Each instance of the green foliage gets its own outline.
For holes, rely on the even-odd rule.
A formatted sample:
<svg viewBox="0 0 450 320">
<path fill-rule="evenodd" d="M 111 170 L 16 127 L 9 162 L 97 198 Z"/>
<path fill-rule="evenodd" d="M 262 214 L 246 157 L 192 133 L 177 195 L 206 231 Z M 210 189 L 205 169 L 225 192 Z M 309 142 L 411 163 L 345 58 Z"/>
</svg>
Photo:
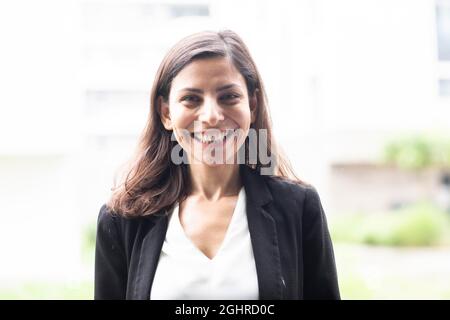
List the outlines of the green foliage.
<svg viewBox="0 0 450 320">
<path fill-rule="evenodd" d="M 372 245 L 401 246 L 428 246 L 449 244 L 448 238 L 450 234 L 450 216 L 429 203 L 423 202 L 406 208 L 383 213 L 361 214 L 354 214 L 335 217 L 330 224 L 330 229 L 334 241 L 361 243 Z"/>
<path fill-rule="evenodd" d="M 384 146 L 383 157 L 384 162 L 396 165 L 401 168 L 415 170 L 422 169 L 427 167 L 436 166 L 443 168 L 450 168 L 450 139 L 436 136 L 418 135 L 412 135 L 393 139 Z"/>
<path fill-rule="evenodd" d="M 0 299 L 3 300 L 92 300 L 94 291 L 93 286 L 93 281 L 85 281 L 73 283 L 51 282 L 44 282 L 34 281 L 32 282 L 18 283 L 12 286 L 0 286 Z"/>
</svg>

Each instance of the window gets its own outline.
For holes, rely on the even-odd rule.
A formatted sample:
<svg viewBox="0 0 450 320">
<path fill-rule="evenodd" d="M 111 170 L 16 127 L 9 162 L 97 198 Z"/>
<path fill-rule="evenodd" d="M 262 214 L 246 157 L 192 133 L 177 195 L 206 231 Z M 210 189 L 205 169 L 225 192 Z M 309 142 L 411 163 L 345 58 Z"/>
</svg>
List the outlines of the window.
<svg viewBox="0 0 450 320">
<path fill-rule="evenodd" d="M 442 97 L 450 97 L 450 79 L 440 79 L 439 82 L 439 95 Z"/>
<path fill-rule="evenodd" d="M 439 60 L 443 60 L 450 61 L 450 1 L 446 0 L 437 0 L 436 11 L 437 35 L 438 48 L 438 52 Z"/>
<path fill-rule="evenodd" d="M 209 16 L 209 9 L 208 5 L 171 5 L 170 8 L 171 15 L 172 17 L 193 16 Z"/>
</svg>

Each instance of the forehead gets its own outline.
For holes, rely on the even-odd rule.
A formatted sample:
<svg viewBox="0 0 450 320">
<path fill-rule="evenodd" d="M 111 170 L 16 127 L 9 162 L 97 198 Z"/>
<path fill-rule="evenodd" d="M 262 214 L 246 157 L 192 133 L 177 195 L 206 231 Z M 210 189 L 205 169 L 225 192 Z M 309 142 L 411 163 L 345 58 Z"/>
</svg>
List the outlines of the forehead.
<svg viewBox="0 0 450 320">
<path fill-rule="evenodd" d="M 245 88 L 245 80 L 243 77 L 229 59 L 221 57 L 215 57 L 213 58 L 204 58 L 193 61 L 183 68 L 172 81 L 172 89 L 175 91 L 179 90 L 187 86 L 189 87 L 206 89 L 226 84 L 233 83 L 237 84 Z"/>
</svg>

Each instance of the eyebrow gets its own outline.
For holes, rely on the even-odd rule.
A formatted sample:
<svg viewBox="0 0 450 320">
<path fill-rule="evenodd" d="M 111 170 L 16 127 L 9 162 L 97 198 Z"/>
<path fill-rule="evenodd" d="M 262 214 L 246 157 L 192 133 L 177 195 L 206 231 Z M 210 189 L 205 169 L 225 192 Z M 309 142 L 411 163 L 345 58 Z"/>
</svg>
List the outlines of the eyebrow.
<svg viewBox="0 0 450 320">
<path fill-rule="evenodd" d="M 241 86 L 237 84 L 228 84 L 217 88 L 216 91 L 217 92 L 218 92 L 234 87 L 238 87 L 240 88 Z M 203 94 L 204 92 L 203 90 L 195 88 L 191 88 L 187 87 L 189 88 L 184 88 L 179 91 L 188 91 Z"/>
</svg>

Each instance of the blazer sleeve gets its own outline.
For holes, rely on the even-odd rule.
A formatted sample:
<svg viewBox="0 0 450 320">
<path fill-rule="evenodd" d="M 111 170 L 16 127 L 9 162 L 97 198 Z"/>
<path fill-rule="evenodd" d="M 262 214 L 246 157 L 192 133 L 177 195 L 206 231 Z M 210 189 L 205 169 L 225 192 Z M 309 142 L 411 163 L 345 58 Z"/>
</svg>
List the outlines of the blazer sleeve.
<svg viewBox="0 0 450 320">
<path fill-rule="evenodd" d="M 339 300 L 340 296 L 334 254 L 325 214 L 318 193 L 312 186 L 306 189 L 303 214 L 303 252 L 304 274 L 303 292 L 304 294 L 304 299 L 314 299 L 318 300 L 333 299 Z"/>
<path fill-rule="evenodd" d="M 126 298 L 127 275 L 127 265 L 126 258 L 123 247 L 120 240 L 118 229 L 116 222 L 117 217 L 112 215 L 107 209 L 106 205 L 103 205 L 99 213 L 97 224 L 96 242 L 95 251 L 95 264 L 94 287 L 94 299 L 99 300 L 107 299 L 108 300 L 119 300 Z"/>
</svg>

